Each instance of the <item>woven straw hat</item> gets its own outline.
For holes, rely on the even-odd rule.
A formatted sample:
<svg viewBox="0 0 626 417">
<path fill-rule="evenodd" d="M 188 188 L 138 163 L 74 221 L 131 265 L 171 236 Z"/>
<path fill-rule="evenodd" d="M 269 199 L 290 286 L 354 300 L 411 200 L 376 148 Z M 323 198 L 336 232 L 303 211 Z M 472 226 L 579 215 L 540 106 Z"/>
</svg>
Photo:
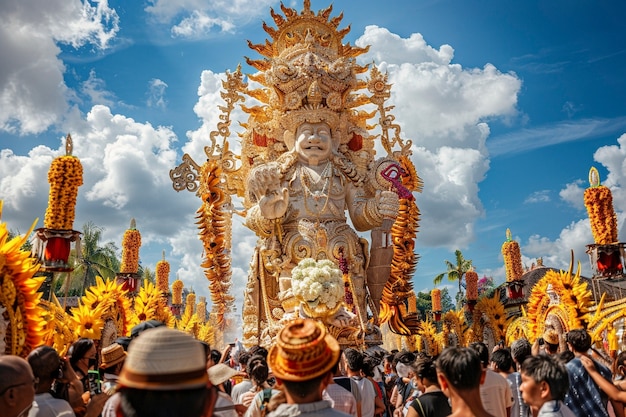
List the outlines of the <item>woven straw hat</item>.
<svg viewBox="0 0 626 417">
<path fill-rule="evenodd" d="M 127 357 L 119 379 L 120 386 L 125 387 L 152 390 L 177 390 L 199 388 L 207 385 L 208 379 L 206 368 L 206 357 L 202 344 L 187 333 L 163 326 L 143 331 L 131 344 Z"/>
<path fill-rule="evenodd" d="M 307 381 L 323 375 L 332 369 L 339 359 L 340 351 L 338 343 L 334 337 L 327 333 L 325 326 L 321 323 L 311 319 L 295 319 L 287 324 L 279 333 L 274 344 L 271 348 L 268 355 L 268 362 L 275 376 L 280 379 L 290 381 Z"/>
<path fill-rule="evenodd" d="M 102 361 L 99 368 L 108 368 L 120 363 L 126 359 L 126 353 L 121 345 L 117 343 L 114 343 L 110 345 L 103 348 L 101 352 Z"/>
<path fill-rule="evenodd" d="M 238 374 L 238 371 L 225 364 L 221 363 L 210 367 L 208 370 L 208 377 L 211 383 L 216 386 L 225 382 L 237 374 Z"/>
<path fill-rule="evenodd" d="M 550 344 L 553 345 L 559 345 L 559 337 L 558 333 L 554 330 L 550 329 L 547 329 L 543 334 L 543 338 L 545 342 Z"/>
</svg>

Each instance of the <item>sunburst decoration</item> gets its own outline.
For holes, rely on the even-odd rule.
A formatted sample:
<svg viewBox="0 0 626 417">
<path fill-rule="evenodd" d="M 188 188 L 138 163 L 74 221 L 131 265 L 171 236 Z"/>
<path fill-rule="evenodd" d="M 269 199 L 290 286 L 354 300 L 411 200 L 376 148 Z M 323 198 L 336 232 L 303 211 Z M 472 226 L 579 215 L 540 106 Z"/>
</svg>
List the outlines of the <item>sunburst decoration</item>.
<svg viewBox="0 0 626 417">
<path fill-rule="evenodd" d="M 44 323 L 43 344 L 51 346 L 61 355 L 65 355 L 72 343 L 77 339 L 74 328 L 75 324 L 68 313 L 64 310 L 56 296 L 52 294 L 52 301 L 40 300 L 40 306 L 43 312 L 40 320 Z"/>
<path fill-rule="evenodd" d="M 478 302 L 475 308 L 475 310 L 481 313 L 485 319 L 485 325 L 489 326 L 493 332 L 494 337 L 496 342 L 505 339 L 506 331 L 508 325 L 513 319 L 507 319 L 504 305 L 500 301 L 500 291 L 495 291 L 492 297 L 482 297 Z"/>
<path fill-rule="evenodd" d="M 30 351 L 41 344 L 44 336 L 43 324 L 40 319 L 43 312 L 39 305 L 41 293 L 37 292 L 45 278 L 39 278 L 33 277 L 40 267 L 33 259 L 29 257 L 30 253 L 20 249 L 26 241 L 37 221 L 35 221 L 27 234 L 9 239 L 9 233 L 6 223 L 0 223 L 0 353 L 16 355 L 25 357 Z M 2 212 L 2 203 L 0 199 L 0 219 Z"/>
<path fill-rule="evenodd" d="M 89 287 L 81 299 L 81 303 L 93 310 L 99 308 L 103 311 L 101 317 L 103 321 L 113 321 L 118 335 L 123 335 L 127 334 L 131 314 L 130 301 L 126 296 L 128 291 L 124 289 L 123 283 L 119 283 L 114 280 L 108 280 L 104 281 L 100 276 L 96 276 L 96 285 Z"/>
<path fill-rule="evenodd" d="M 424 344 L 427 355 L 436 356 L 440 354 L 442 350 L 443 344 L 443 333 L 437 331 L 435 326 L 430 319 L 425 321 L 422 321 L 419 329 L 416 335 L 420 336 L 421 340 Z"/>
<path fill-rule="evenodd" d="M 131 316 L 130 325 L 131 328 L 141 322 L 154 319 L 162 322 L 169 327 L 175 327 L 175 318 L 173 315 L 161 293 L 152 282 L 144 279 L 144 284 L 139 291 L 138 295 L 134 298 L 133 313 Z"/>
<path fill-rule="evenodd" d="M 569 271 L 558 271 L 550 270 L 535 284 L 531 292 L 527 306 L 529 333 L 533 339 L 542 334 L 547 313 L 553 307 L 559 310 L 567 330 L 578 328 L 586 328 L 589 321 L 589 310 L 592 304 L 592 294 L 586 282 L 580 279 L 581 268 L 580 261 L 576 272 L 573 276 L 573 251 Z M 550 294 L 555 294 L 558 300 L 551 300 Z"/>
<path fill-rule="evenodd" d="M 458 310 L 452 310 L 445 313 L 443 317 L 443 346 L 453 345 L 449 342 L 452 335 L 456 339 L 456 346 L 466 346 L 466 334 L 468 327 L 463 309 Z"/>
<path fill-rule="evenodd" d="M 74 323 L 75 334 L 80 338 L 88 338 L 96 340 L 100 340 L 105 322 L 103 318 L 104 310 L 103 306 L 97 306 L 94 310 L 89 306 L 79 302 L 78 307 L 72 308 L 71 311 L 71 319 Z"/>
</svg>

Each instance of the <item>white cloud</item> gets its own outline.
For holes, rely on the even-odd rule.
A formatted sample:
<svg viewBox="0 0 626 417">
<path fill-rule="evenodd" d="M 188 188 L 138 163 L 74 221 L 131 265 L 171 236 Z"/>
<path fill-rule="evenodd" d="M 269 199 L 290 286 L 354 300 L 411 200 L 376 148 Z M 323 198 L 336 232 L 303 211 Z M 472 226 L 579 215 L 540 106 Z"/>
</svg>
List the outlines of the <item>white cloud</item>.
<svg viewBox="0 0 626 417">
<path fill-rule="evenodd" d="M 68 109 L 67 101 L 69 92 L 63 80 L 64 64 L 57 58 L 60 51 L 57 42 L 66 43 L 76 48 L 89 43 L 98 48 L 106 48 L 118 32 L 118 17 L 114 9 L 109 8 L 107 0 L 102 0 L 92 7 L 90 3 L 76 0 L 52 0 L 44 2 L 32 0 L 8 0 L 0 3 L 0 55 L 4 57 L 0 63 L 0 129 L 17 134 L 33 134 L 40 133 L 59 121 Z"/>
<path fill-rule="evenodd" d="M 172 24 L 171 32 L 174 37 L 199 38 L 209 35 L 215 27 L 221 32 L 232 32 L 240 24 L 244 24 L 259 16 L 265 16 L 268 7 L 276 2 L 272 0 L 220 0 L 207 2 L 203 0 L 149 0 L 145 11 L 152 16 L 159 22 L 165 24 Z"/>
<path fill-rule="evenodd" d="M 232 32 L 234 29 L 234 24 L 228 21 L 221 19 L 212 17 L 202 12 L 196 10 L 191 13 L 191 15 L 184 19 L 178 24 L 172 27 L 171 31 L 173 36 L 177 37 L 192 38 L 200 38 L 209 34 L 213 28 L 218 27 L 220 32 Z"/>
<path fill-rule="evenodd" d="M 148 107 L 153 107 L 163 109 L 167 108 L 167 101 L 165 97 L 166 90 L 168 86 L 165 82 L 159 79 L 153 79 L 149 81 L 148 92 L 148 98 L 147 103 Z"/>
<path fill-rule="evenodd" d="M 506 119 L 516 114 L 517 97 L 522 83 L 514 74 L 503 74 L 490 64 L 482 68 L 464 68 L 460 65 L 451 63 L 454 51 L 446 44 L 437 50 L 426 44 L 421 34 L 412 34 L 406 39 L 375 26 L 368 26 L 363 35 L 354 43 L 360 46 L 371 45 L 368 53 L 358 58 L 361 63 L 376 61 L 382 70 L 388 73 L 389 81 L 393 86 L 389 103 L 396 107 L 391 111 L 402 128 L 402 136 L 413 141 L 413 162 L 425 185 L 423 193 L 417 196 L 417 202 L 425 222 L 420 223 L 419 239 L 422 245 L 446 247 L 451 250 L 467 247 L 475 238 L 474 223 L 485 213 L 478 195 L 479 185 L 489 168 L 489 156 L 485 145 L 490 132 L 487 122 L 497 118 Z"/>
<path fill-rule="evenodd" d="M 551 201 L 550 194 L 550 190 L 540 190 L 534 192 L 525 199 L 524 203 L 530 204 L 537 203 L 542 203 L 549 202 Z"/>
<path fill-rule="evenodd" d="M 577 181 L 567 184 L 566 188 L 562 189 L 559 193 L 560 198 L 574 207 L 580 209 L 585 209 L 583 196 L 584 192 L 584 188 L 582 187 L 583 181 L 578 179 Z"/>
<path fill-rule="evenodd" d="M 115 94 L 110 91 L 106 90 L 106 85 L 105 81 L 97 77 L 95 70 L 92 69 L 89 74 L 89 78 L 81 83 L 80 91 L 89 98 L 91 103 L 109 106 L 109 107 L 113 106 L 116 100 Z"/>
</svg>

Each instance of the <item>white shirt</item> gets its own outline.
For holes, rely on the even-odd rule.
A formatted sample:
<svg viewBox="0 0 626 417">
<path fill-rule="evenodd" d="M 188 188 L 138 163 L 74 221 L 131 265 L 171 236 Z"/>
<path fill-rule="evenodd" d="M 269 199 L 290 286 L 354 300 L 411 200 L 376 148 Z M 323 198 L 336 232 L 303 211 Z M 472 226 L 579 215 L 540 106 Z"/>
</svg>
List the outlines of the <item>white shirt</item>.
<svg viewBox="0 0 626 417">
<path fill-rule="evenodd" d="M 361 417 L 373 417 L 375 409 L 375 399 L 377 395 L 376 391 L 371 381 L 366 378 L 355 377 L 351 377 L 356 383 L 360 390 L 361 398 Z"/>
<path fill-rule="evenodd" d="M 480 394 L 483 405 L 486 411 L 496 417 L 506 417 L 507 415 L 506 409 L 512 406 L 513 400 L 511 389 L 509 384 L 506 378 L 487 368 L 485 380 L 480 386 Z"/>
</svg>

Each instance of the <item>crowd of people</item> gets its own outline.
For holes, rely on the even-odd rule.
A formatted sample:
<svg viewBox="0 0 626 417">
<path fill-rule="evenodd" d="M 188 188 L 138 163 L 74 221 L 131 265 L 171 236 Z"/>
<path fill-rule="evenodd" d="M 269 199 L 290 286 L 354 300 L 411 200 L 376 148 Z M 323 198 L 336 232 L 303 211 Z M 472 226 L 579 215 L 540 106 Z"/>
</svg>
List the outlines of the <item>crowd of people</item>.
<svg viewBox="0 0 626 417">
<path fill-rule="evenodd" d="M 114 343 L 99 350 L 96 341 L 81 338 L 72 345 L 66 357 L 62 357 L 50 346 L 39 346 L 25 358 L 8 355 L 0 356 L 0 416 L 5 417 L 209 417 L 321 416 L 336 417 L 441 417 L 445 416 L 508 417 L 623 417 L 626 394 L 623 378 L 626 370 L 626 352 L 622 352 L 607 366 L 608 357 L 594 350 L 589 333 L 583 329 L 571 330 L 560 340 L 549 333 L 533 345 L 526 339 L 517 339 L 508 347 L 501 343 L 490 349 L 483 342 L 475 342 L 466 347 L 447 347 L 436 357 L 405 350 L 388 352 L 381 348 L 362 350 L 351 348 L 341 349 L 336 339 L 328 333 L 324 325 L 312 319 L 296 319 L 284 326 L 271 348 L 231 346 L 221 352 L 181 331 L 169 328 L 156 321 L 144 322 L 134 328 L 130 337 L 121 337 Z"/>
</svg>

